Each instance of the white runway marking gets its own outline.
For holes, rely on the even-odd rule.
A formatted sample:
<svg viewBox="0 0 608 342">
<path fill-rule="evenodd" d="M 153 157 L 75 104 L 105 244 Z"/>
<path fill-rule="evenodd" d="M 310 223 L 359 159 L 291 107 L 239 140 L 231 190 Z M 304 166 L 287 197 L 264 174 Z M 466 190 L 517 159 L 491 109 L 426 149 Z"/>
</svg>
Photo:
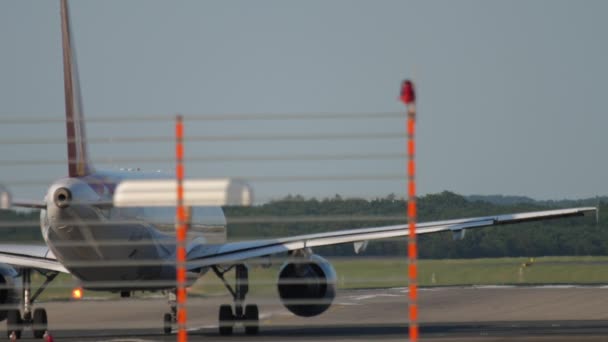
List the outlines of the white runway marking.
<svg viewBox="0 0 608 342">
<path fill-rule="evenodd" d="M 289 316 L 290 314 L 284 311 L 282 311 L 276 310 L 278 311 L 273 311 L 259 314 L 259 320 L 265 320 L 275 316 Z M 211 329 L 216 329 L 220 326 L 217 324 L 213 324 L 211 325 L 207 325 L 195 327 L 188 328 L 187 331 L 189 332 L 193 332 L 200 331 L 204 329 L 206 330 Z M 175 329 L 172 333 L 176 333 Z"/>
<path fill-rule="evenodd" d="M 153 342 L 154 340 L 135 339 L 111 339 L 109 340 L 100 340 L 96 342 Z"/>
<path fill-rule="evenodd" d="M 553 285 L 481 285 L 459 286 L 452 286 L 425 288 L 419 288 L 418 291 L 448 291 L 454 289 L 556 289 L 587 288 L 604 289 L 608 289 L 608 285 L 586 285 L 564 284 L 557 284 Z M 392 288 L 389 290 L 398 290 L 402 293 L 407 293 L 410 291 L 406 288 Z"/>
<path fill-rule="evenodd" d="M 352 296 L 348 298 L 356 300 L 361 300 L 370 299 L 378 297 L 400 297 L 402 296 L 398 294 L 382 293 L 377 293 L 379 294 L 362 295 L 356 296 Z"/>
<path fill-rule="evenodd" d="M 199 331 L 203 329 L 213 329 L 218 328 L 218 325 L 216 324 L 214 325 L 208 325 L 196 327 L 192 327 L 187 329 L 188 332 Z M 175 329 L 174 331 L 173 329 L 172 333 L 176 333 Z"/>
<path fill-rule="evenodd" d="M 285 317 L 286 316 L 293 316 L 293 314 L 292 314 L 286 310 L 277 310 L 273 311 L 267 312 L 263 314 L 260 314 L 260 320 L 264 319 L 268 319 L 272 317 L 281 316 Z"/>
<path fill-rule="evenodd" d="M 573 285 L 569 285 L 565 284 L 567 285 L 545 285 L 533 287 L 533 288 L 542 289 L 544 288 L 549 289 L 559 289 L 578 288 L 584 288 L 584 286 Z"/>
<path fill-rule="evenodd" d="M 334 304 L 336 304 L 337 305 L 350 306 L 354 306 L 363 305 L 359 303 L 345 302 L 339 302 Z"/>
<path fill-rule="evenodd" d="M 504 289 L 511 288 L 515 288 L 518 286 L 510 285 L 473 285 L 472 288 L 487 289 Z"/>
</svg>

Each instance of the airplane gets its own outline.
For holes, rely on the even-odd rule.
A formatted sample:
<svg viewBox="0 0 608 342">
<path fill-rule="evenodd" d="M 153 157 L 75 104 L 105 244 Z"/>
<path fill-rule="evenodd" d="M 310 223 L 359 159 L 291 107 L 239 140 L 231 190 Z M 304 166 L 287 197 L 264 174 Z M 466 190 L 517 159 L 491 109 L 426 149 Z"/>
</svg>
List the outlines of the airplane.
<svg viewBox="0 0 608 342">
<path fill-rule="evenodd" d="M 126 298 L 134 291 L 164 291 L 174 297 L 176 266 L 176 250 L 173 232 L 175 215 L 174 208 L 154 207 L 118 208 L 111 205 L 114 190 L 123 180 L 158 178 L 163 175 L 128 170 L 122 171 L 98 171 L 90 161 L 87 149 L 83 111 L 67 0 L 60 0 L 68 165 L 68 175 L 51 183 L 42 201 L 13 200 L 13 206 L 40 210 L 40 230 L 46 245 L 0 244 L 0 320 L 7 320 L 7 335 L 14 331 L 19 338 L 25 327 L 31 328 L 35 338 L 41 338 L 49 325 L 45 308 L 33 308 L 37 298 L 59 273 L 71 274 L 85 289 L 118 292 Z M 226 219 L 221 207 L 199 207 L 192 210 L 192 228 L 202 233 L 189 240 L 187 254 L 189 283 L 210 271 L 221 279 L 232 296 L 233 303 L 221 305 L 219 309 L 219 334 L 232 335 L 235 324 L 243 324 L 246 334 L 257 334 L 259 330 L 259 310 L 256 304 L 245 304 L 248 288 L 248 262 L 254 258 L 286 252 L 290 256 L 278 272 L 277 288 L 282 304 L 293 314 L 303 317 L 319 316 L 330 307 L 336 294 L 336 273 L 330 262 L 313 252 L 313 247 L 349 243 L 360 246 L 370 240 L 409 236 L 407 224 L 363 228 L 241 242 L 226 242 Z M 463 238 L 464 230 L 536 220 L 580 216 L 597 210 L 593 206 L 419 223 L 416 234 L 452 232 L 455 237 Z M 176 305 L 171 301 L 169 312 L 163 316 L 163 333 L 170 334 L 176 321 Z M 45 276 L 45 282 L 32 294 L 32 272 L 37 272 Z M 229 270 L 234 270 L 235 278 L 232 284 L 224 277 Z"/>
</svg>

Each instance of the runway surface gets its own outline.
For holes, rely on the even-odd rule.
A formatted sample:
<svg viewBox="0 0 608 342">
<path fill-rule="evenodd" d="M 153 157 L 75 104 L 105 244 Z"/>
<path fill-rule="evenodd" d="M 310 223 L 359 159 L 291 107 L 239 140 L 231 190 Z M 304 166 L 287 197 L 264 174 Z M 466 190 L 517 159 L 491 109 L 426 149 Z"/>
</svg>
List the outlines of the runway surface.
<svg viewBox="0 0 608 342">
<path fill-rule="evenodd" d="M 608 287 L 468 287 L 424 289 L 420 291 L 420 311 L 421 331 L 425 341 L 608 341 Z M 230 302 L 229 297 L 191 298 L 189 304 L 189 340 L 212 341 L 288 341 L 405 341 L 407 336 L 407 289 L 389 289 L 357 290 L 341 291 L 330 309 L 322 315 L 312 318 L 300 318 L 287 313 L 275 295 L 250 296 L 249 300 L 260 305 L 261 329 L 259 336 L 245 336 L 241 328 L 236 328 L 234 336 L 224 337 L 217 334 L 217 315 L 219 305 Z M 106 301 L 86 300 L 78 302 L 55 302 L 39 304 L 48 310 L 51 331 L 56 341 L 175 341 L 175 336 L 161 335 L 162 316 L 168 309 L 166 298 L 130 299 Z M 24 331 L 24 340 L 31 338 L 31 331 Z"/>
</svg>

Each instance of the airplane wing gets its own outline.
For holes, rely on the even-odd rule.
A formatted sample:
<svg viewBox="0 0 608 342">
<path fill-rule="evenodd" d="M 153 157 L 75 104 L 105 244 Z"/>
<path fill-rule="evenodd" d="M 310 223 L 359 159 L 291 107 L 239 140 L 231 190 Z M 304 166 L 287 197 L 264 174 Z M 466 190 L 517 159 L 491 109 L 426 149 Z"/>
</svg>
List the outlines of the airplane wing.
<svg viewBox="0 0 608 342">
<path fill-rule="evenodd" d="M 188 252 L 188 269 L 194 270 L 207 266 L 222 264 L 233 264 L 247 259 L 307 248 L 330 245 L 396 237 L 408 236 L 408 224 L 400 225 L 362 228 L 321 233 L 309 234 L 283 238 L 237 242 L 215 245 L 197 245 Z M 491 216 L 421 223 L 417 224 L 417 234 L 425 234 L 448 231 L 457 232 L 469 229 L 539 220 L 581 216 L 588 212 L 597 211 L 594 207 L 575 208 Z M 14 266 L 55 271 L 65 273 L 70 273 L 55 257 L 46 245 L 0 244 L 0 263 L 6 263 Z"/>
<path fill-rule="evenodd" d="M 70 273 L 55 257 L 46 245 L 33 245 L 11 244 L 0 244 L 0 263 L 12 265 L 18 268 L 29 268 L 54 271 L 65 273 Z"/>
<path fill-rule="evenodd" d="M 408 236 L 408 224 L 354 229 L 304 235 L 275 239 L 249 241 L 229 243 L 218 245 L 200 245 L 188 251 L 188 268 L 192 270 L 207 266 L 222 264 L 232 264 L 242 260 L 306 248 L 387 238 Z M 582 216 L 586 213 L 596 211 L 595 207 L 583 207 L 577 208 L 563 209 L 491 216 L 421 223 L 417 224 L 417 234 L 427 234 L 439 232 L 450 231 L 457 233 L 467 229 L 479 228 L 499 225 L 576 216 Z"/>
<path fill-rule="evenodd" d="M 46 203 L 43 201 L 30 200 L 26 200 L 16 199 L 17 200 L 12 200 L 11 205 L 13 207 L 29 208 L 36 209 L 46 209 Z"/>
</svg>

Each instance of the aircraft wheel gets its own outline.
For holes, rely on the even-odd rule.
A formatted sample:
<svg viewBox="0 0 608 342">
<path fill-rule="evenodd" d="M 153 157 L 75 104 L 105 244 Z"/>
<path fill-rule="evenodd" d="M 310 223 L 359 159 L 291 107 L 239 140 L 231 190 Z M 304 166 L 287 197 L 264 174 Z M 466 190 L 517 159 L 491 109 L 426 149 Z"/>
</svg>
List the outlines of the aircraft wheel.
<svg viewBox="0 0 608 342">
<path fill-rule="evenodd" d="M 33 319 L 33 333 L 35 338 L 42 338 L 44 334 L 48 327 L 47 314 L 44 308 L 39 308 L 34 310 Z"/>
<path fill-rule="evenodd" d="M 172 330 L 173 318 L 171 314 L 169 313 L 165 313 L 163 319 L 163 331 L 165 335 L 167 335 L 171 334 Z"/>
<path fill-rule="evenodd" d="M 220 335 L 228 335 L 232 334 L 235 321 L 235 318 L 232 311 L 232 306 L 224 304 L 220 306 L 219 313 L 219 331 Z"/>
<path fill-rule="evenodd" d="M 23 322 L 19 310 L 15 309 L 11 309 L 7 311 L 7 337 L 11 338 L 10 337 L 11 333 L 14 332 L 18 340 L 21 338 L 21 334 L 23 327 Z"/>
<path fill-rule="evenodd" d="M 259 311 L 257 305 L 247 305 L 245 308 L 245 321 L 244 319 L 245 333 L 248 335 L 256 335 L 259 331 Z"/>
</svg>

